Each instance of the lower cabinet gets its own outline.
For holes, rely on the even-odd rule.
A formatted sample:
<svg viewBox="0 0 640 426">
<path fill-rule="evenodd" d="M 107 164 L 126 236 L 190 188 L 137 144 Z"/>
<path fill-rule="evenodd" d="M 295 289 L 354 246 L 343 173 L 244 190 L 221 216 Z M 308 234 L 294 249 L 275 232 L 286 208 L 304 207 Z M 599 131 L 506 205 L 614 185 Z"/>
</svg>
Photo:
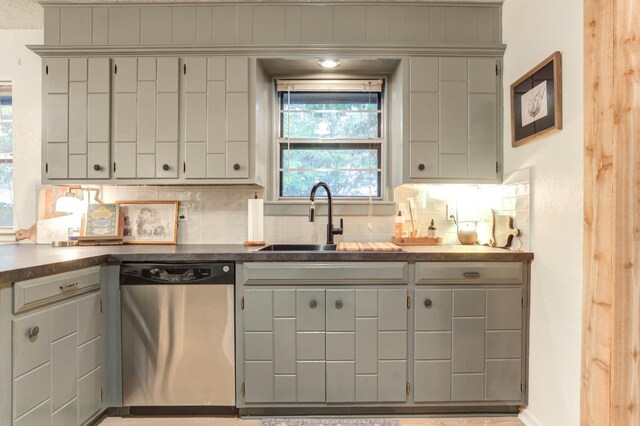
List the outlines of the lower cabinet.
<svg viewBox="0 0 640 426">
<path fill-rule="evenodd" d="M 12 350 L 13 366 L 13 404 L 12 417 L 14 425 L 82 425 L 102 410 L 105 391 L 103 379 L 106 367 L 104 352 L 104 320 L 102 295 L 99 290 L 76 297 L 71 296 L 61 301 L 27 313 L 16 315 L 12 321 L 13 346 Z M 36 285 L 49 285 L 43 282 Z"/>
<path fill-rule="evenodd" d="M 303 413 L 328 413 L 340 409 L 365 412 L 369 406 L 388 407 L 403 413 L 423 413 L 514 412 L 527 403 L 527 372 L 526 367 L 528 312 L 529 266 L 527 262 L 506 262 L 435 261 L 410 264 L 402 263 L 328 262 L 248 263 L 238 270 L 242 272 L 236 292 L 240 298 L 237 320 L 239 406 L 242 414 L 274 414 L 279 407 L 304 408 Z"/>
<path fill-rule="evenodd" d="M 407 399 L 407 289 L 329 288 L 285 288 L 259 289 L 247 288 L 244 292 L 243 316 L 244 328 L 244 402 L 249 403 L 316 403 L 403 402 Z"/>
<path fill-rule="evenodd" d="M 419 402 L 447 402 L 451 401 L 517 403 L 522 400 L 523 294 L 521 288 L 476 288 L 470 287 L 453 289 L 440 287 L 415 290 L 414 380 L 414 401 Z"/>
</svg>

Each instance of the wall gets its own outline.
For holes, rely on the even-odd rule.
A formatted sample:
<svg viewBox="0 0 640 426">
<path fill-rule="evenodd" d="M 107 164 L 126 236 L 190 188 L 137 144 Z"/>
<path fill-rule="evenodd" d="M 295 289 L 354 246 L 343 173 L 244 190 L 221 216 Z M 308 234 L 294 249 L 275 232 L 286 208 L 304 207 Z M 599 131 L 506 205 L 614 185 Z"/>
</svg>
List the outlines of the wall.
<svg viewBox="0 0 640 426">
<path fill-rule="evenodd" d="M 555 51 L 561 51 L 563 64 L 564 129 L 560 132 L 515 149 L 511 147 L 509 137 L 504 142 L 505 171 L 528 167 L 533 169 L 531 192 L 531 248 L 535 253 L 532 269 L 530 373 L 530 405 L 521 418 L 529 425 L 566 426 L 579 425 L 580 392 L 582 288 L 583 196 L 583 2 L 579 0 L 539 0 L 534 2 L 527 0 L 510 0 L 504 3 L 503 16 L 503 42 L 508 45 L 504 60 L 504 105 L 510 105 L 509 86 L 517 79 Z M 511 135 L 509 109 L 504 110 L 504 135 Z"/>
<path fill-rule="evenodd" d="M 36 221 L 36 185 L 40 183 L 41 133 L 41 61 L 39 57 L 24 46 L 28 44 L 41 44 L 43 40 L 43 30 L 16 30 L 0 29 L 0 81 L 8 81 L 12 83 L 13 98 L 14 164 L 14 194 L 15 224 L 16 228 L 23 228 L 31 226 Z"/>
</svg>

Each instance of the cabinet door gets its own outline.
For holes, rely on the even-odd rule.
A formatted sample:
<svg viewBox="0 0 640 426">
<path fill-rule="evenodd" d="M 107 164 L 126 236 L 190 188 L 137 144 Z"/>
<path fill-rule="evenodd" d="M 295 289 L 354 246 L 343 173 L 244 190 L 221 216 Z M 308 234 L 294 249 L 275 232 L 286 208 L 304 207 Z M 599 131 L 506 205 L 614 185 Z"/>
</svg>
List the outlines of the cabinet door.
<svg viewBox="0 0 640 426">
<path fill-rule="evenodd" d="M 120 178 L 140 178 L 174 179 L 179 176 L 178 157 L 178 112 L 179 94 L 178 89 L 179 71 L 177 58 L 164 58 L 143 57 L 139 58 L 116 58 L 115 63 L 115 138 L 115 177 Z"/>
<path fill-rule="evenodd" d="M 110 171 L 108 155 L 102 155 L 109 150 L 100 149 L 100 158 L 96 158 L 96 151 L 90 148 L 92 143 L 99 142 L 108 145 L 109 141 L 110 109 L 109 103 L 110 95 L 109 73 L 110 65 L 108 58 L 82 58 L 62 59 L 57 58 L 45 60 L 45 80 L 46 96 L 44 110 L 45 114 L 47 153 L 47 166 L 45 170 L 49 179 L 97 179 L 108 178 Z M 98 171 L 94 168 L 97 163 L 102 167 Z"/>
<path fill-rule="evenodd" d="M 244 57 L 235 58 L 217 57 L 188 57 L 183 60 L 184 83 L 183 88 L 184 110 L 185 178 L 190 179 L 249 178 L 249 116 L 248 93 L 248 59 Z"/>
<path fill-rule="evenodd" d="M 404 166 L 409 169 L 405 176 L 409 179 L 445 178 L 457 183 L 470 179 L 481 179 L 493 181 L 497 179 L 496 162 L 501 161 L 498 157 L 499 115 L 498 90 L 500 79 L 496 72 L 498 60 L 494 58 L 483 58 L 445 57 L 437 58 L 411 57 L 410 62 L 409 91 L 409 162 Z"/>
</svg>

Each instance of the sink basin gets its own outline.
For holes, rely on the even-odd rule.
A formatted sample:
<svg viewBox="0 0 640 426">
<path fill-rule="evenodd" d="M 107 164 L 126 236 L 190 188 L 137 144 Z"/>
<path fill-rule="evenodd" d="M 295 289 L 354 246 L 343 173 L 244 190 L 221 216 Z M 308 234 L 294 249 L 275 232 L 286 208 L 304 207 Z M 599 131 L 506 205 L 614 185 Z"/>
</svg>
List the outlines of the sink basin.
<svg viewBox="0 0 640 426">
<path fill-rule="evenodd" d="M 332 245 L 310 244 L 271 244 L 273 245 L 268 245 L 258 250 L 259 251 L 336 251 L 337 245 L 333 244 Z"/>
</svg>

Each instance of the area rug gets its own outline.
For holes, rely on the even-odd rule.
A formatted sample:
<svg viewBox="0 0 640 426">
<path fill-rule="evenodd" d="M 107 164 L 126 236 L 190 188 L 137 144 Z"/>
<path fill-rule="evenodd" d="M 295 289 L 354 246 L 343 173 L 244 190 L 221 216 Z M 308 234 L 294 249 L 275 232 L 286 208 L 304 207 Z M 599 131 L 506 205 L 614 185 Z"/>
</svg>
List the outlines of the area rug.
<svg viewBox="0 0 640 426">
<path fill-rule="evenodd" d="M 398 421 L 394 418 L 389 419 L 383 418 L 266 418 L 261 420 L 261 426 L 398 426 Z"/>
</svg>

